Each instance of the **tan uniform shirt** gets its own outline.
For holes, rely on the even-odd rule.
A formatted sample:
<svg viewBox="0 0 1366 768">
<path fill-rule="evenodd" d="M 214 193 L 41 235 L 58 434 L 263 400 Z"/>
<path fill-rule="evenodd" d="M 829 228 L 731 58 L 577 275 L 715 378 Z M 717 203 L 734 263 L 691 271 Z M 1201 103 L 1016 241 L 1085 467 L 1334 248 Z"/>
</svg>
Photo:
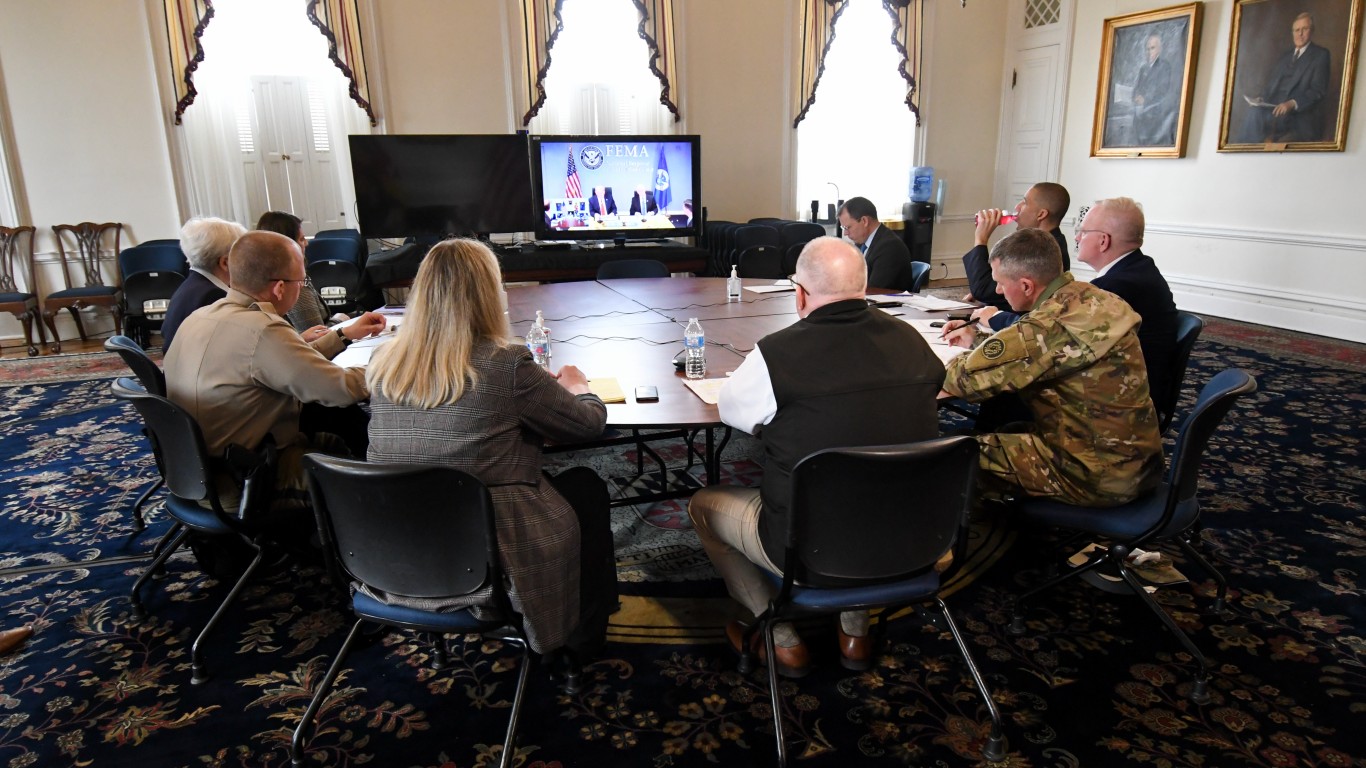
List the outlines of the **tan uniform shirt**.
<svg viewBox="0 0 1366 768">
<path fill-rule="evenodd" d="M 210 456 L 221 456 L 227 445 L 234 443 L 256 449 L 269 433 L 281 447 L 303 442 L 298 426 L 301 402 L 314 402 L 339 408 L 368 398 L 363 368 L 340 368 L 323 355 L 340 350 L 342 343 L 333 333 L 311 346 L 266 302 L 260 302 L 234 289 L 226 297 L 191 314 L 183 323 L 165 363 L 169 399 L 188 410 L 199 423 Z"/>
</svg>

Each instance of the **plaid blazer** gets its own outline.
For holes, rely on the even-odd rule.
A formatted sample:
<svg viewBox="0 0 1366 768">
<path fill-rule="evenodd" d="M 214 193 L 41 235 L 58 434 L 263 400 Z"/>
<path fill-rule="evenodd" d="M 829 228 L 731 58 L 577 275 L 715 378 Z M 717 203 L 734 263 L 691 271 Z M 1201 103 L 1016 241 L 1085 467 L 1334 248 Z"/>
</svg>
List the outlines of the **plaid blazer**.
<svg viewBox="0 0 1366 768">
<path fill-rule="evenodd" d="M 603 432 L 607 408 L 596 395 L 570 395 L 555 378 L 534 363 L 527 348 L 480 343 L 474 349 L 471 362 L 478 378 L 459 400 L 429 410 L 398 404 L 386 398 L 381 381 L 372 390 L 368 457 L 371 462 L 404 462 L 445 465 L 470 473 L 489 487 L 495 508 L 498 542 L 503 566 L 510 580 L 512 604 L 524 618 L 532 648 L 541 654 L 563 645 L 578 622 L 580 533 L 575 513 L 541 473 L 543 439 L 565 442 L 595 438 Z M 428 609 L 461 607 L 478 603 L 475 599 L 430 600 L 391 595 L 372 595 L 387 602 Z"/>
</svg>

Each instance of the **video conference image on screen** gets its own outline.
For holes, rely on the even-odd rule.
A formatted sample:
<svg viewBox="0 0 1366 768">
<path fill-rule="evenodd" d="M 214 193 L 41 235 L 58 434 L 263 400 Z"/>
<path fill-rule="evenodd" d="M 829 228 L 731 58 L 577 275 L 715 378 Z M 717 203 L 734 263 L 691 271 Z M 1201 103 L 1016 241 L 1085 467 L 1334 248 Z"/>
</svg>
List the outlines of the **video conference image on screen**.
<svg viewBox="0 0 1366 768">
<path fill-rule="evenodd" d="M 539 179 L 544 218 L 540 230 L 554 237 L 591 237 L 595 231 L 667 230 L 693 228 L 694 162 L 695 141 L 644 141 L 599 137 L 577 140 L 543 137 L 533 143 L 533 154 L 539 152 Z"/>
</svg>

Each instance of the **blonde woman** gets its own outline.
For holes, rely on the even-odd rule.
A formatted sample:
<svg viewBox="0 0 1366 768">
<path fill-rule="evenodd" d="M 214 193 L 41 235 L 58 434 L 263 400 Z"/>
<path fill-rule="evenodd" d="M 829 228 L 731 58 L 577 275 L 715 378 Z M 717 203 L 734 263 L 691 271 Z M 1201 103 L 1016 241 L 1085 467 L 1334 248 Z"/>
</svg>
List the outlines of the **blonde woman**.
<svg viewBox="0 0 1366 768">
<path fill-rule="evenodd" d="M 601 642 L 617 597 L 606 486 L 589 468 L 574 468 L 551 479 L 541 472 L 543 440 L 568 442 L 599 437 L 606 422 L 606 409 L 577 368 L 567 365 L 554 375 L 535 365 L 527 349 L 506 337 L 506 321 L 500 303 L 500 266 L 490 249 L 475 240 L 453 239 L 437 244 L 426 256 L 411 288 L 406 316 L 396 339 L 377 351 L 366 372 L 371 394 L 369 461 L 439 464 L 467 471 L 489 486 L 495 508 L 499 548 L 510 580 L 513 605 L 524 616 L 532 648 L 542 654 L 565 646 L 591 654 Z M 422 608 L 458 607 L 458 601 L 408 601 Z"/>
</svg>

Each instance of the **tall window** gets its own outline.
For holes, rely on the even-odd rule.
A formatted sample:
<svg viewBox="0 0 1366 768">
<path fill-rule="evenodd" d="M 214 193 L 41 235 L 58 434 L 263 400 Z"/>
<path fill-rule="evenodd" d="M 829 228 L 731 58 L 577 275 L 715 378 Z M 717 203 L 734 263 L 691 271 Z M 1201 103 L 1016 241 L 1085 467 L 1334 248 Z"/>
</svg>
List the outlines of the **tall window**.
<svg viewBox="0 0 1366 768">
<path fill-rule="evenodd" d="M 288 210 L 303 219 L 308 235 L 322 229 L 354 227 L 354 201 L 346 139 L 347 133 L 369 133 L 369 125 L 364 113 L 347 98 L 347 82 L 328 58 L 326 40 L 305 15 L 305 0 L 216 0 L 215 15 L 202 37 L 205 58 L 194 78 L 200 96 L 185 113 L 183 122 L 192 214 L 222 216 L 250 226 L 266 210 Z"/>
<path fill-rule="evenodd" d="M 649 48 L 639 34 L 640 15 L 630 0 L 565 0 L 561 10 L 563 28 L 550 51 L 551 63 L 545 79 L 546 101 L 538 115 L 532 119 L 528 129 L 534 134 L 589 134 L 674 133 L 673 115 L 659 103 L 661 84 L 649 69 Z"/>
<path fill-rule="evenodd" d="M 892 41 L 894 22 L 879 0 L 851 0 L 837 20 L 814 103 L 797 129 L 797 211 L 808 212 L 811 200 L 821 200 L 820 217 L 826 216 L 825 204 L 860 195 L 876 204 L 880 218 L 899 217 L 902 203 L 909 200 L 909 186 L 916 136 L 914 116 L 904 103 L 907 84 L 898 72 L 899 58 Z"/>
</svg>

